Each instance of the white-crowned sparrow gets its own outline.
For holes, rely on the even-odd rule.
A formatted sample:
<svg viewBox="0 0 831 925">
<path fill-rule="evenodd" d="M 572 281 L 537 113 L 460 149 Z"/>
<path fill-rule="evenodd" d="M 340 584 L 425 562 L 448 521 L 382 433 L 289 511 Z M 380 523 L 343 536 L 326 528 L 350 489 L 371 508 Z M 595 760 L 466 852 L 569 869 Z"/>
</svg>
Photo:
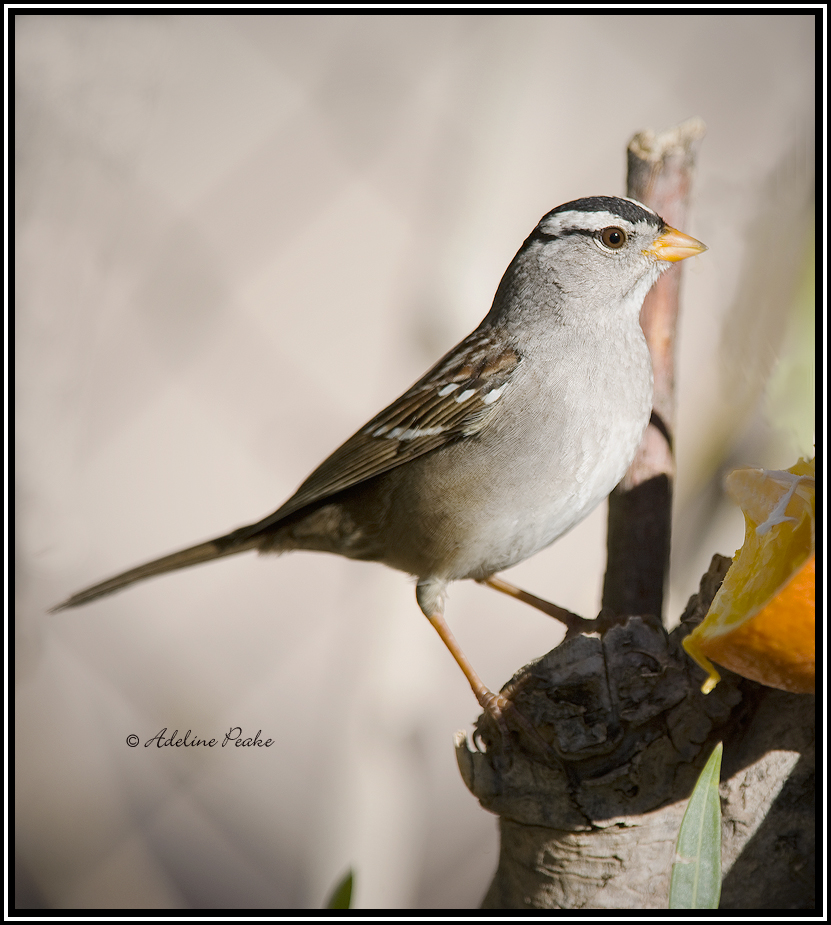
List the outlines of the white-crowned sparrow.
<svg viewBox="0 0 831 925">
<path fill-rule="evenodd" d="M 251 549 L 279 553 L 296 549 L 317 550 L 383 563 L 417 577 L 417 601 L 463 670 L 482 706 L 498 717 L 506 702 L 486 688 L 459 648 L 443 617 L 446 585 L 460 579 L 486 579 L 540 551 L 579 522 L 608 495 L 629 467 L 651 415 L 653 369 L 638 317 L 646 293 L 668 264 L 705 251 L 702 243 L 666 225 L 658 215 L 636 201 L 615 197 L 590 197 L 566 203 L 545 215 L 523 244 L 502 278 L 490 311 L 480 325 L 402 395 L 329 456 L 278 510 L 259 522 L 131 570 L 73 595 L 54 610 L 81 605 L 144 578 Z"/>
</svg>

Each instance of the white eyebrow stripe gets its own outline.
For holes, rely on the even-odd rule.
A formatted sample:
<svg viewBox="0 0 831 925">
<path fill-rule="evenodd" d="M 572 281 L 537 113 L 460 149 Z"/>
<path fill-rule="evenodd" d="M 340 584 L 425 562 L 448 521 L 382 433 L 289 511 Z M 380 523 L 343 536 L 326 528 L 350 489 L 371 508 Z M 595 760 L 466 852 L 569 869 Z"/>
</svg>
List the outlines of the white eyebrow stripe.
<svg viewBox="0 0 831 925">
<path fill-rule="evenodd" d="M 607 227 L 623 225 L 632 228 L 632 223 L 621 217 L 609 212 L 590 213 L 577 211 L 569 211 L 567 212 L 559 213 L 541 225 L 543 231 L 557 235 L 566 230 L 579 229 L 591 232 L 599 231 Z"/>
<path fill-rule="evenodd" d="M 631 229 L 635 229 L 649 225 L 658 228 L 658 217 L 654 215 L 654 219 L 648 214 L 635 220 L 626 218 L 609 211 L 588 212 L 576 210 L 571 210 L 566 212 L 560 212 L 540 222 L 539 228 L 543 233 L 552 235 L 556 237 L 566 233 L 572 233 L 579 231 L 589 233 L 598 232 L 607 227 L 617 226 Z"/>
</svg>

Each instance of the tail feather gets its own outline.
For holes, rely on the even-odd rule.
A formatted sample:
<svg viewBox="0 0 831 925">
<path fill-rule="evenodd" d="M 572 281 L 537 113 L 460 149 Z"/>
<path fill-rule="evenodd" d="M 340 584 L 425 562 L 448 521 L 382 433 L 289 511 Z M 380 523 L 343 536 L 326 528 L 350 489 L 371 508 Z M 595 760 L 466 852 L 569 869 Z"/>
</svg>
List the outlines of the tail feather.
<svg viewBox="0 0 831 925">
<path fill-rule="evenodd" d="M 110 594 L 136 582 L 161 574 L 241 552 L 255 548 L 261 543 L 261 538 L 249 538 L 240 542 L 235 540 L 235 534 L 231 534 L 177 552 L 146 563 L 115 576 L 76 593 L 60 604 L 50 609 L 50 613 L 85 604 L 98 598 Z"/>
</svg>

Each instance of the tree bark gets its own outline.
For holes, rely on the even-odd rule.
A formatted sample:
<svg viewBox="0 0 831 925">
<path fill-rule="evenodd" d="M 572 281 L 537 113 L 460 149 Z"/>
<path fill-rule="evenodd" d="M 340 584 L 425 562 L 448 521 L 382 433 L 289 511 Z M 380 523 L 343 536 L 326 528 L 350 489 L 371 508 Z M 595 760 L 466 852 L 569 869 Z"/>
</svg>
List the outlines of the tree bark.
<svg viewBox="0 0 831 925">
<path fill-rule="evenodd" d="M 676 630 L 668 635 L 660 619 L 669 553 L 674 403 L 674 334 L 678 318 L 678 267 L 662 276 L 643 307 L 642 322 L 653 358 L 655 385 L 654 415 L 636 460 L 610 500 L 608 555 L 601 616 L 593 627 L 569 635 L 560 646 L 519 672 L 502 690 L 539 733 L 538 742 L 521 735 L 506 754 L 504 739 L 485 714 L 479 719 L 475 738 L 484 749 L 473 750 L 463 735 L 457 742 L 457 758 L 464 782 L 485 808 L 499 815 L 501 840 L 498 868 L 482 905 L 488 909 L 667 908 L 671 868 L 681 819 L 696 778 L 718 740 L 725 742 L 722 770 L 722 909 L 810 909 L 814 907 L 814 699 L 766 688 L 725 671 L 722 682 L 707 696 L 699 690 L 705 674 L 684 653 L 680 640 L 703 619 L 731 561 L 716 555 Z M 670 224 L 683 230 L 695 150 L 704 128 L 698 119 L 659 135 L 640 133 L 629 146 L 629 194 L 655 209 Z"/>
</svg>

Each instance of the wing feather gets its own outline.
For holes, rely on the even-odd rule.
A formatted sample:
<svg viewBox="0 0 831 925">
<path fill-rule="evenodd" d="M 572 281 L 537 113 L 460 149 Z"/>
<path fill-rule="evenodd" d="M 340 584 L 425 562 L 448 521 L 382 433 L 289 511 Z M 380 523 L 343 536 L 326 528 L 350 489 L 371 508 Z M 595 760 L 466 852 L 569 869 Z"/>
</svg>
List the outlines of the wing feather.
<svg viewBox="0 0 831 925">
<path fill-rule="evenodd" d="M 247 537 L 263 532 L 291 514 L 430 452 L 452 441 L 473 436 L 487 426 L 498 406 L 498 400 L 522 359 L 514 348 L 498 342 L 493 330 L 477 330 L 439 361 L 426 375 L 364 426 L 322 462 L 279 509 L 261 521 L 243 529 Z"/>
</svg>

